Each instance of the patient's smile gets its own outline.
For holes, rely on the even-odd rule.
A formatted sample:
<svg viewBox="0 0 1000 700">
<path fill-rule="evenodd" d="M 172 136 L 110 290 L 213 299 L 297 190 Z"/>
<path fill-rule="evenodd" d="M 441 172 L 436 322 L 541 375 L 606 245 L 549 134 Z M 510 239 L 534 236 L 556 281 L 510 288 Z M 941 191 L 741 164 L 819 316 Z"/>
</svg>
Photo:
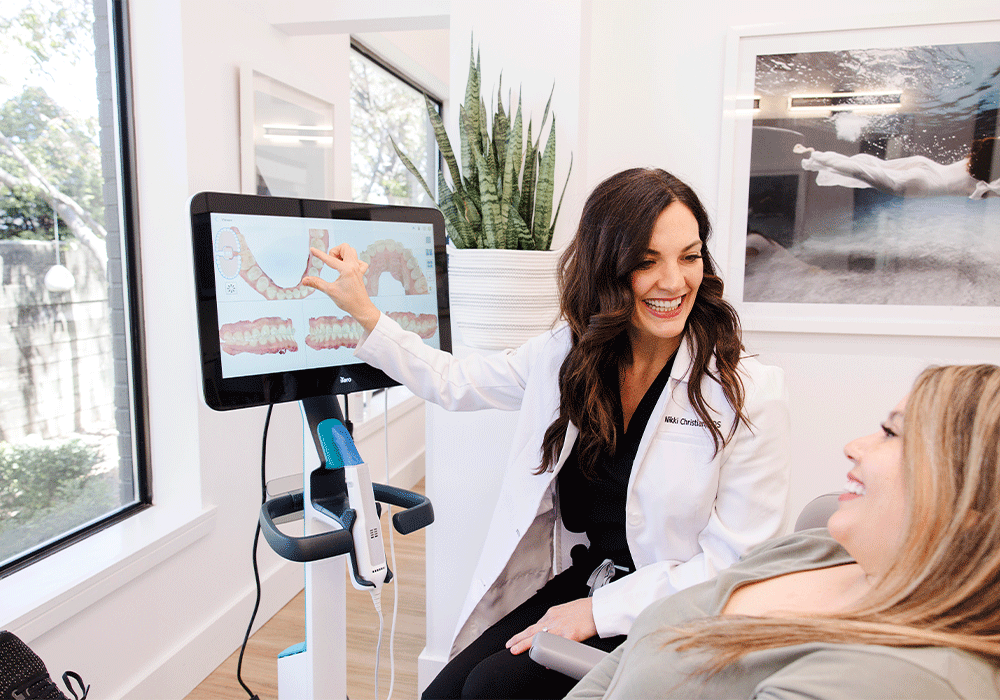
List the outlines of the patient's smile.
<svg viewBox="0 0 1000 700">
<path fill-rule="evenodd" d="M 848 475 L 848 481 L 844 487 L 844 491 L 839 500 L 850 500 L 856 497 L 864 496 L 865 492 L 865 488 L 863 484 L 852 476 Z"/>
</svg>

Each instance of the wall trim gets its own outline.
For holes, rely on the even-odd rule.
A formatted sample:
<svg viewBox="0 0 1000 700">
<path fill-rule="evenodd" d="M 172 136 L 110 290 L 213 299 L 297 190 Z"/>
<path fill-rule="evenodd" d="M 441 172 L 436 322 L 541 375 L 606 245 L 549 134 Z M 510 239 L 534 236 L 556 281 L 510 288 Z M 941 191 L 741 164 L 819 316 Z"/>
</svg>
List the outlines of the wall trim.
<svg viewBox="0 0 1000 700">
<path fill-rule="evenodd" d="M 183 698 L 191 692 L 235 651 L 239 649 L 255 598 L 255 587 L 251 579 L 241 592 L 214 616 L 166 649 L 146 666 L 130 676 L 121 687 L 103 697 L 111 698 Z M 294 562 L 280 561 L 261 575 L 262 596 L 261 603 L 253 628 L 254 633 L 278 612 L 304 588 L 303 565 Z M 252 689 L 255 685 L 252 678 L 244 677 L 245 681 Z"/>
</svg>

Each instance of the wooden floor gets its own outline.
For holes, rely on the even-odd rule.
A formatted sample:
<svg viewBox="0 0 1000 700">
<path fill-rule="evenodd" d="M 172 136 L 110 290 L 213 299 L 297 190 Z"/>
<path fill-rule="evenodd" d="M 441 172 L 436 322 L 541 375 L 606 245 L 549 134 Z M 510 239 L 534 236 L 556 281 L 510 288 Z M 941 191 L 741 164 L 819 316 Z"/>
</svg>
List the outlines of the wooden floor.
<svg viewBox="0 0 1000 700">
<path fill-rule="evenodd" d="M 395 675 L 392 699 L 411 700 L 417 697 L 417 657 L 425 645 L 425 584 L 424 529 L 406 536 L 394 533 L 396 560 L 395 573 L 399 582 L 399 610 L 397 614 L 394 649 Z M 300 593 L 252 636 L 243 659 L 242 679 L 261 700 L 277 700 L 277 657 L 280 652 L 304 639 L 304 593 Z M 378 618 L 369 593 L 357 590 L 347 582 L 347 692 L 350 700 L 376 700 L 374 677 L 376 638 L 378 631 Z M 186 700 L 245 700 L 249 697 L 236 679 L 236 670 L 239 648 L 188 696 Z M 384 622 L 379 679 L 378 700 L 387 699 L 390 685 L 389 633 L 392 620 L 396 580 L 383 588 L 382 607 Z M 388 529 L 385 511 L 382 518 L 382 528 L 386 536 L 388 560 Z M 422 482 L 412 490 L 424 493 Z"/>
</svg>

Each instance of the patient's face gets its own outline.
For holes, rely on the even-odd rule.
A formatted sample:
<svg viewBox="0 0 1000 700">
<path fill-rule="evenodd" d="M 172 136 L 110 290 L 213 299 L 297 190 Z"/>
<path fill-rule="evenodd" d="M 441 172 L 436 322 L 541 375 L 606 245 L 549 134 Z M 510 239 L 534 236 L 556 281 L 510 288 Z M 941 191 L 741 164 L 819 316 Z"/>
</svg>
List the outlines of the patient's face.
<svg viewBox="0 0 1000 700">
<path fill-rule="evenodd" d="M 878 575 L 885 572 L 894 557 L 902 537 L 906 511 L 906 493 L 902 464 L 902 434 L 906 402 L 905 397 L 893 410 L 876 433 L 854 440 L 845 446 L 845 454 L 852 463 L 838 509 L 831 517 L 828 523 L 829 531 L 848 551 L 869 574 Z"/>
</svg>

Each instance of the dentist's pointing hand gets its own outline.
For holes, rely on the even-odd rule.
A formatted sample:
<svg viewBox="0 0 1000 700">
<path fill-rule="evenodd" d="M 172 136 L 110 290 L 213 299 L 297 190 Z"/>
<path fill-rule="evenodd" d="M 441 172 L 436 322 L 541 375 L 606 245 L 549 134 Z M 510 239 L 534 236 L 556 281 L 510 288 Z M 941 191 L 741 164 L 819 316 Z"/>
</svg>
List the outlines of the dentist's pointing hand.
<svg viewBox="0 0 1000 700">
<path fill-rule="evenodd" d="M 339 244 L 327 253 L 313 247 L 309 250 L 329 267 L 340 274 L 332 283 L 319 277 L 307 276 L 302 279 L 302 283 L 326 294 L 342 309 L 348 313 L 361 324 L 365 331 L 370 333 L 377 323 L 381 313 L 371 300 L 364 285 L 364 274 L 368 267 L 367 263 L 359 259 L 356 251 L 349 244 Z"/>
</svg>

